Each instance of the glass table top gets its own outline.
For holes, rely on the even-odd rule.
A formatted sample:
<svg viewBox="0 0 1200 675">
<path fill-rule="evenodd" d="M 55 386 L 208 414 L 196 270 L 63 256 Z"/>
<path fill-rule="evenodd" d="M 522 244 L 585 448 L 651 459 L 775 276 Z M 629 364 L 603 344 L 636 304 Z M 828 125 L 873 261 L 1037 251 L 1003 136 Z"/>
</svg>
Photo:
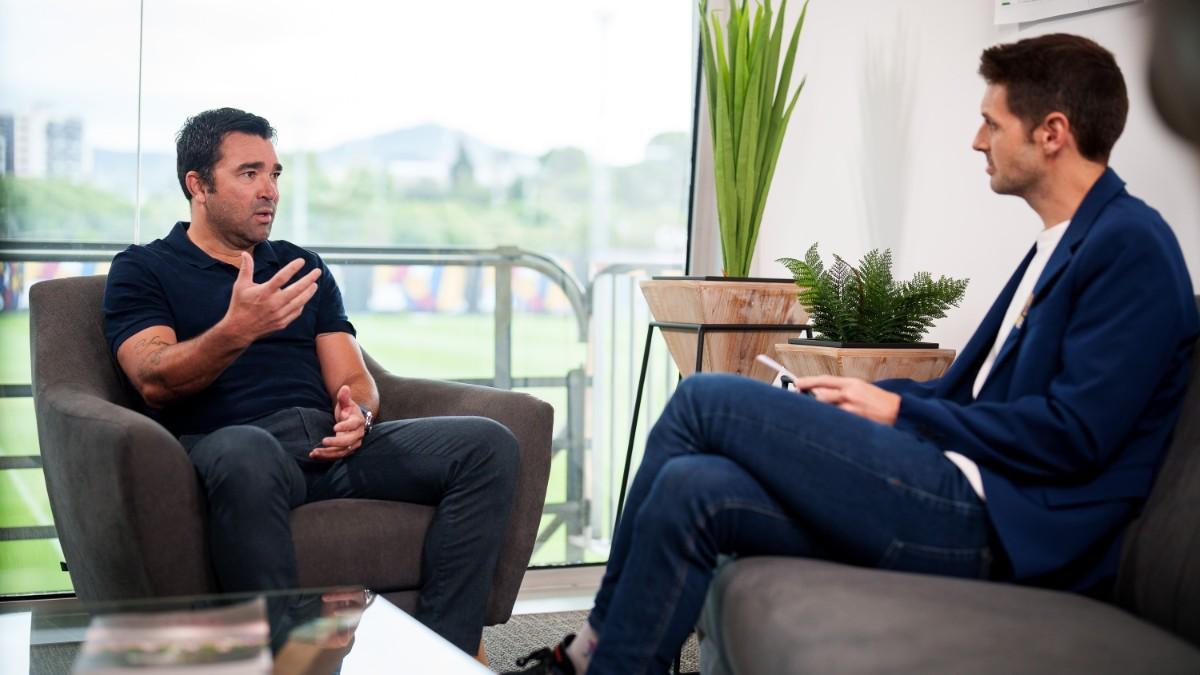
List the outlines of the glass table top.
<svg viewBox="0 0 1200 675">
<path fill-rule="evenodd" d="M 491 672 L 380 596 L 358 586 L 268 593 L 218 595 L 88 604 L 74 599 L 0 603 L 0 675 L 86 674 L 215 673 L 227 674 L 254 673 L 325 675 L 333 673 L 440 673 L 468 675 Z"/>
</svg>

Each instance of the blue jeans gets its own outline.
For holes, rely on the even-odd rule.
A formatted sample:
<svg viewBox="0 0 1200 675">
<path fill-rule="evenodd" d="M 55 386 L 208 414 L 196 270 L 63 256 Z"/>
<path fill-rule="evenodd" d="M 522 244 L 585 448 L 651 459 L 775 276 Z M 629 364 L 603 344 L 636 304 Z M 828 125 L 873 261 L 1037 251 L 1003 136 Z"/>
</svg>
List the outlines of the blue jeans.
<svg viewBox="0 0 1200 675">
<path fill-rule="evenodd" d="M 345 497 L 400 501 L 437 506 L 421 552 L 421 589 L 415 617 L 470 655 L 474 654 L 479 644 L 491 582 L 508 523 L 519 465 L 518 444 L 507 427 L 482 417 L 436 417 L 377 423 L 356 452 L 338 461 L 313 460 L 307 456 L 334 427 L 331 412 L 291 407 L 243 425 L 228 426 L 206 435 L 185 435 L 181 439 L 207 493 L 212 558 L 219 586 L 225 592 L 296 588 L 299 580 L 289 520 L 290 510 L 307 503 Z"/>
<path fill-rule="evenodd" d="M 799 394 L 731 375 L 697 375 L 683 380 L 650 434 L 645 454 L 631 487 L 624 516 L 615 535 L 607 570 L 588 621 L 601 637 L 588 675 L 663 673 L 697 619 L 720 554 L 740 556 L 777 555 L 828 559 L 865 566 L 973 578 L 994 577 L 993 551 L 998 551 L 983 503 L 942 449 L 921 438 L 856 416 Z"/>
</svg>

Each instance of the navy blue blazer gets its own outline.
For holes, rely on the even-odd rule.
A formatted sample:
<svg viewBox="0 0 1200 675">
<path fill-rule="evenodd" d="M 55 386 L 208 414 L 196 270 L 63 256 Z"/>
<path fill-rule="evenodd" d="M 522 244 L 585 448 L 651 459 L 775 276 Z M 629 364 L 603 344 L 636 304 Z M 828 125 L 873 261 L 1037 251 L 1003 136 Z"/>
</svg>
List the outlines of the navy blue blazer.
<svg viewBox="0 0 1200 675">
<path fill-rule="evenodd" d="M 975 378 L 1001 327 L 1002 319 L 1035 251 L 1030 250 L 946 375 L 934 381 L 888 380 L 876 384 L 903 396 L 896 425 L 976 461 L 981 471 L 989 516 L 1018 581 L 1074 590 L 1099 588 L 1115 575 L 1124 527 L 1134 518 L 1148 494 L 1170 439 L 1187 382 L 1189 355 L 1200 328 L 1191 282 L 1176 238 L 1159 214 L 1124 189 L 1124 182 L 1109 168 L 1089 191 L 1035 285 L 1025 316 L 1007 338 L 977 399 L 971 394 Z"/>
</svg>

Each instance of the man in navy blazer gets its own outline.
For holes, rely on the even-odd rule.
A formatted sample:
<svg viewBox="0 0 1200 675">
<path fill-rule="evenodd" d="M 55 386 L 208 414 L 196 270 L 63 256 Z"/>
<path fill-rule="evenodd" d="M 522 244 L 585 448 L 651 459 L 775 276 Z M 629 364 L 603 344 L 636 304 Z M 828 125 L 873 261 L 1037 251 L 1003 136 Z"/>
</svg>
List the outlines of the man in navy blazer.
<svg viewBox="0 0 1200 675">
<path fill-rule="evenodd" d="M 972 460 L 979 467 L 990 516 L 1018 579 L 1079 590 L 1095 587 L 1114 573 L 1120 549 L 1119 535 L 1149 492 L 1175 422 L 1187 380 L 1188 358 L 1197 330 L 1189 277 L 1174 237 L 1158 213 L 1127 192 L 1115 172 L 1107 168 L 1084 198 L 1022 308 L 1022 320 L 1007 331 L 991 371 L 976 396 L 972 385 L 996 336 L 1007 326 L 1002 319 L 1036 251 L 1031 249 L 946 375 L 935 381 L 887 380 L 875 383 L 878 388 L 901 396 L 894 427 L 921 435 Z M 815 378 L 801 386 L 844 386 Z"/>
<path fill-rule="evenodd" d="M 1111 53 L 1088 39 L 1058 34 L 992 47 L 982 54 L 980 72 L 987 82 L 974 149 L 984 153 L 993 191 L 1024 198 L 1045 227 L 948 373 L 936 381 L 889 380 L 875 383 L 831 376 L 800 378 L 796 387 L 814 393 L 814 399 L 729 375 L 697 375 L 683 381 L 652 431 L 612 548 L 605 577 L 587 623 L 556 648 L 531 655 L 538 663 L 524 672 L 593 673 L 662 672 L 696 620 L 719 555 L 797 555 L 914 572 L 1004 580 L 1103 594 L 1115 573 L 1122 532 L 1149 492 L 1183 401 L 1190 351 L 1200 329 L 1189 276 L 1177 240 L 1158 213 L 1130 194 L 1106 162 L 1126 120 L 1128 101 L 1123 77 Z"/>
</svg>

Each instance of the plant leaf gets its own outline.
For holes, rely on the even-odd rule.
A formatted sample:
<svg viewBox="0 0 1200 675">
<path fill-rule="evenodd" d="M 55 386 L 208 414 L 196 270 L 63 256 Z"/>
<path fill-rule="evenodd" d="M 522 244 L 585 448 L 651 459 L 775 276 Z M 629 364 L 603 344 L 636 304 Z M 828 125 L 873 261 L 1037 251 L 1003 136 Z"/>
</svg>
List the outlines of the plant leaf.
<svg viewBox="0 0 1200 675">
<path fill-rule="evenodd" d="M 892 273 L 893 258 L 890 250 L 873 250 L 864 255 L 856 267 L 834 253 L 834 263 L 828 270 L 824 270 L 815 243 L 808 251 L 804 261 L 787 258 L 778 259 L 790 270 L 799 289 L 798 299 L 808 312 L 813 329 L 826 339 L 850 342 L 905 343 L 919 342 L 936 320 L 945 317 L 946 310 L 961 301 L 969 281 L 940 277 L 935 281 L 927 272 L 917 272 L 910 281 L 896 282 Z"/>
<path fill-rule="evenodd" d="M 732 0 L 724 26 L 705 0 L 700 0 L 703 72 L 706 79 L 712 135 L 717 204 L 724 270 L 727 275 L 744 276 L 749 272 L 770 187 L 778 161 L 783 135 L 804 84 L 803 80 L 793 96 L 789 86 L 799 37 L 807 9 L 807 0 L 792 35 L 781 79 L 779 69 L 785 26 L 786 0 L 776 16 L 770 0 L 760 0 L 752 10 L 747 0 Z"/>
<path fill-rule="evenodd" d="M 753 49 L 751 75 L 748 86 L 741 118 L 742 130 L 740 141 L 737 148 L 738 203 L 737 220 L 737 251 L 733 257 L 733 270 L 729 273 L 736 276 L 748 276 L 753 250 L 750 245 L 756 230 L 753 226 L 754 209 L 761 183 L 758 179 L 758 143 L 762 97 L 762 81 L 765 75 L 766 50 L 768 43 L 765 34 L 766 22 L 761 19 L 762 12 L 760 7 L 751 42 Z"/>
</svg>

